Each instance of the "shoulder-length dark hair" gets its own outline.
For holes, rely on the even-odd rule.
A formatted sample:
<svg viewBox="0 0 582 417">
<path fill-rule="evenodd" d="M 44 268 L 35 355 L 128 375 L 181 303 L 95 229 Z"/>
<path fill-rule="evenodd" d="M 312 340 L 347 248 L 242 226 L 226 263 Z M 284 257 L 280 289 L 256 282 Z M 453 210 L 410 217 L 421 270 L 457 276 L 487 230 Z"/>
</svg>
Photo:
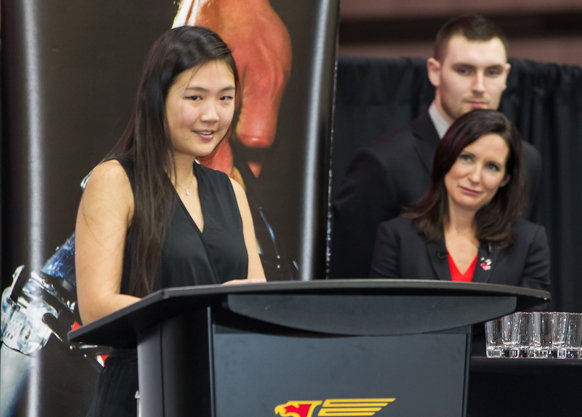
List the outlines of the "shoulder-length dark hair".
<svg viewBox="0 0 582 417">
<path fill-rule="evenodd" d="M 526 199 L 526 191 L 521 139 L 513 123 L 499 111 L 476 109 L 457 119 L 450 127 L 438 146 L 435 154 L 430 187 L 418 203 L 404 212 L 403 217 L 413 220 L 429 241 L 435 241 L 443 236 L 445 224 L 449 221 L 448 195 L 445 185 L 444 178 L 465 148 L 483 136 L 489 134 L 496 134 L 505 140 L 509 149 L 505 169 L 510 176 L 509 182 L 504 186 L 499 188 L 492 200 L 475 214 L 476 238 L 481 242 L 490 242 L 502 247 L 509 247 L 513 242 L 512 225 L 522 212 Z"/>
<path fill-rule="evenodd" d="M 168 174 L 174 167 L 174 154 L 168 126 L 166 111 L 166 99 L 170 88 L 181 73 L 194 67 L 215 61 L 223 61 L 231 70 L 234 76 L 236 92 L 238 89 L 238 75 L 234 59 L 228 47 L 216 33 L 204 27 L 184 26 L 168 31 L 159 37 L 151 48 L 147 56 L 132 115 L 126 128 L 119 141 L 105 159 L 117 158 L 133 154 L 135 183 L 133 218 L 126 239 L 124 273 L 127 277 L 127 282 L 122 282 L 122 292 L 141 297 L 151 293 L 155 288 L 159 273 L 161 248 L 164 240 L 167 226 L 176 204 L 169 184 Z M 230 128 L 225 137 L 230 135 Z"/>
</svg>

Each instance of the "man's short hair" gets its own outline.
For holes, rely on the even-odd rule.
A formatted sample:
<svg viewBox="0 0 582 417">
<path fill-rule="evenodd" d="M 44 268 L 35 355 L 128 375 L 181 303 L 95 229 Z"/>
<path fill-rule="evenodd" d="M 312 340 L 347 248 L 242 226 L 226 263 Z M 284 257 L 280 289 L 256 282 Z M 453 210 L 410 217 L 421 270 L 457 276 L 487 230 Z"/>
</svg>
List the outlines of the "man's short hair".
<svg viewBox="0 0 582 417">
<path fill-rule="evenodd" d="M 434 53 L 434 58 L 440 62 L 446 55 L 449 42 L 454 35 L 461 35 L 471 41 L 488 41 L 494 38 L 499 38 L 503 44 L 507 56 L 509 44 L 506 36 L 499 26 L 483 16 L 477 15 L 464 15 L 458 17 L 452 18 L 443 25 L 437 34 L 436 39 Z"/>
</svg>

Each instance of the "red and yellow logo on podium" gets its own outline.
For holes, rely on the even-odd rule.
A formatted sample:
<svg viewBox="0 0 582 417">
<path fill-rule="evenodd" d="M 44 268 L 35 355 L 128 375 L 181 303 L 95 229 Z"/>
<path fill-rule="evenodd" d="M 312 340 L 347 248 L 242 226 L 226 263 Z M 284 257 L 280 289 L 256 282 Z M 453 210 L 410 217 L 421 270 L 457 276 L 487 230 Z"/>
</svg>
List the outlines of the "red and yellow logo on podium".
<svg viewBox="0 0 582 417">
<path fill-rule="evenodd" d="M 393 398 L 368 398 L 366 399 L 326 399 L 324 402 L 320 401 L 288 401 L 287 403 L 279 405 L 275 407 L 275 414 L 284 417 L 319 417 L 337 417 L 341 416 L 346 417 L 373 416 L 379 411 L 390 403 L 396 400 Z M 314 414 L 315 410 L 321 404 L 318 414 Z"/>
</svg>

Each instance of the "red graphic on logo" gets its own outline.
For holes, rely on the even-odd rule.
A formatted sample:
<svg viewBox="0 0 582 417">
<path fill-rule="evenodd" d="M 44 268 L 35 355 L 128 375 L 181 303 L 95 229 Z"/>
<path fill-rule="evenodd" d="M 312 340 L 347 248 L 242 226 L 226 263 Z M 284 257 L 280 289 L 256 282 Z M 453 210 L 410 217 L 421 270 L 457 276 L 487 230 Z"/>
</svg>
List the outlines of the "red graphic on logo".
<svg viewBox="0 0 582 417">
<path fill-rule="evenodd" d="M 318 405 L 322 404 L 322 401 L 290 401 L 285 404 L 279 405 L 275 408 L 275 413 L 281 416 L 286 417 L 312 417 L 313 412 Z"/>
<path fill-rule="evenodd" d="M 394 402 L 397 398 L 353 398 L 349 399 L 326 399 L 316 416 L 321 417 L 327 416 L 332 417 L 347 416 L 345 417 L 366 416 L 373 416 L 380 411 L 390 403 Z M 290 401 L 285 404 L 278 405 L 275 409 L 275 413 L 281 416 L 288 417 L 312 417 L 316 407 L 322 404 L 322 401 Z"/>
</svg>

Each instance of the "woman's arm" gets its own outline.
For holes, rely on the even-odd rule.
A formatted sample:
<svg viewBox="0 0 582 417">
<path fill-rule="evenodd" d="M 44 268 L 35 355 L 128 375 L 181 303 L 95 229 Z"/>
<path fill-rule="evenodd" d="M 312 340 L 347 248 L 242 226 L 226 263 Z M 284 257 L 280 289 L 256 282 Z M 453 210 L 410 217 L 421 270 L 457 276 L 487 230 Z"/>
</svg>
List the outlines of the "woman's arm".
<svg viewBox="0 0 582 417">
<path fill-rule="evenodd" d="M 248 283 L 249 281 L 254 282 L 266 282 L 265 276 L 259 255 L 256 243 L 256 237 L 252 218 L 249 205 L 246 196 L 245 192 L 241 186 L 236 181 L 231 179 L 232 184 L 243 223 L 243 230 L 245 243 L 248 255 L 248 269 L 247 280 L 235 280 L 227 282 L 229 283 Z"/>
<path fill-rule="evenodd" d="M 533 240 L 530 244 L 520 286 L 539 290 L 550 291 L 550 253 L 545 228 L 542 226 L 537 226 L 537 230 Z"/>
<path fill-rule="evenodd" d="M 133 215 L 133 193 L 125 171 L 117 161 L 112 160 L 102 163 L 93 170 L 82 197 L 77 216 L 75 258 L 77 285 L 77 292 L 81 317 L 84 325 L 136 302 L 139 298 L 120 294 L 126 233 Z"/>
<path fill-rule="evenodd" d="M 384 222 L 379 225 L 372 258 L 370 278 L 400 278 L 400 252 L 399 241 L 393 232 L 389 222 Z"/>
</svg>

